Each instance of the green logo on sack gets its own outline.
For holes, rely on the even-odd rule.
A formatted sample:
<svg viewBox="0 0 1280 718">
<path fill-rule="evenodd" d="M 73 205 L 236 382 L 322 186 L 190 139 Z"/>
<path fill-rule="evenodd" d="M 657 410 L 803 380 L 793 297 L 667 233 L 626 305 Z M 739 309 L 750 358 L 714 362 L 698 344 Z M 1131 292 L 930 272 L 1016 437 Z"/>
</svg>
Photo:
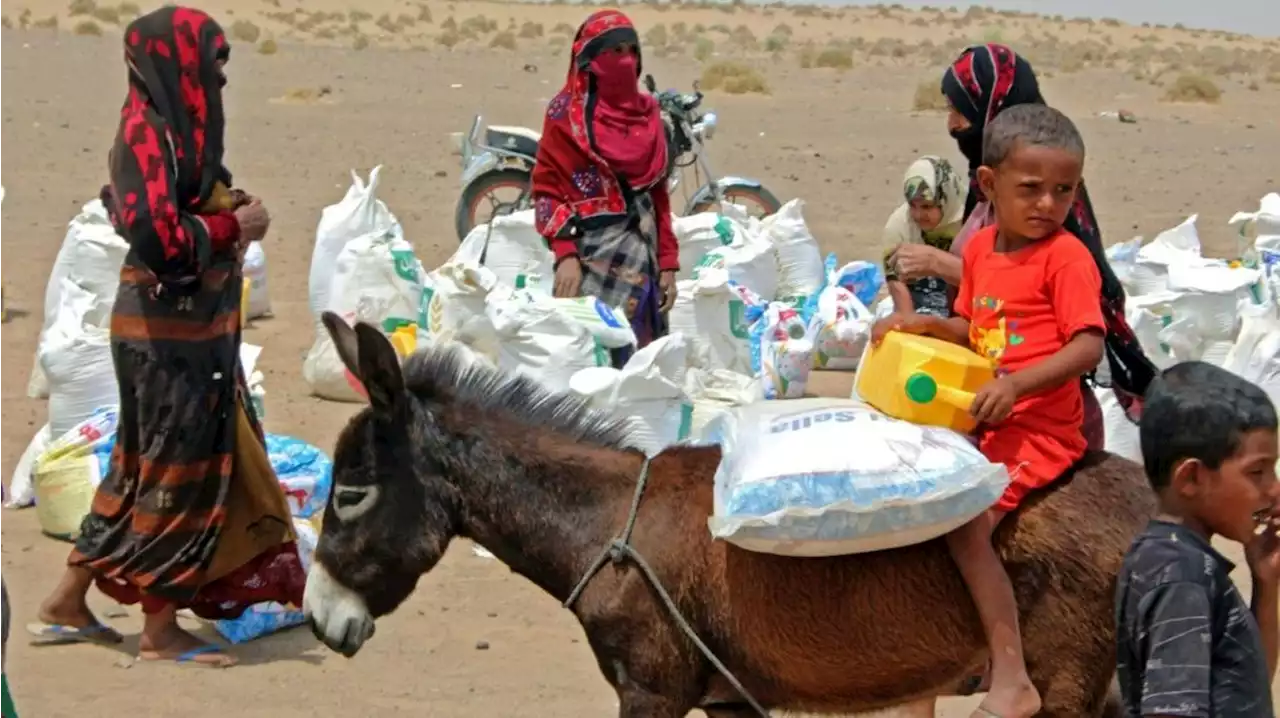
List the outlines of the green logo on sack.
<svg viewBox="0 0 1280 718">
<path fill-rule="evenodd" d="M 693 417 L 693 405 L 690 403 L 682 403 L 680 409 L 681 417 L 676 439 L 678 441 L 682 441 L 688 438 L 691 433 Z"/>
<path fill-rule="evenodd" d="M 730 300 L 728 308 L 729 316 L 729 328 L 730 332 L 734 337 L 745 340 L 749 338 L 749 323 L 746 316 L 746 305 L 744 301 L 738 299 Z"/>
<path fill-rule="evenodd" d="M 434 295 L 434 289 L 430 286 L 423 286 L 420 298 L 418 312 L 419 317 L 418 326 L 424 331 L 428 331 L 432 328 L 429 319 L 430 306 Z"/>
<path fill-rule="evenodd" d="M 384 319 L 381 325 L 384 333 L 388 335 L 392 334 L 401 327 L 414 325 L 414 321 L 402 318 L 394 317 L 389 317 Z"/>
<path fill-rule="evenodd" d="M 714 227 L 715 231 L 722 246 L 726 246 L 732 243 L 734 236 L 734 230 L 730 221 L 725 216 L 719 216 Z"/>
<path fill-rule="evenodd" d="M 594 349 L 594 359 L 596 367 L 607 367 L 612 365 L 611 355 L 608 349 L 597 339 L 593 337 Z"/>
<path fill-rule="evenodd" d="M 392 250 L 391 254 L 396 275 L 408 282 L 419 283 L 419 279 L 418 268 L 419 264 L 414 254 L 411 250 Z"/>
</svg>

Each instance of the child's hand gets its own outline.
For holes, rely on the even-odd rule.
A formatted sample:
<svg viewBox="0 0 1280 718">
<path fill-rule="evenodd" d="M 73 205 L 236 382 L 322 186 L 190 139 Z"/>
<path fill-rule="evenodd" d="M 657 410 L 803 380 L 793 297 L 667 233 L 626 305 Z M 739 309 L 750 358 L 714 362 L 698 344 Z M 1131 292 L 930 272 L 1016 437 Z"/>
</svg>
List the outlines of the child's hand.
<svg viewBox="0 0 1280 718">
<path fill-rule="evenodd" d="M 911 312 L 895 312 L 895 313 L 876 322 L 872 327 L 871 340 L 874 346 L 878 346 L 882 341 L 885 335 L 891 331 L 898 331 L 910 334 L 923 335 L 927 334 L 928 317 Z"/>
<path fill-rule="evenodd" d="M 970 413 L 979 423 L 992 424 L 997 424 L 1009 416 L 1018 398 L 1018 393 L 1011 377 L 1007 375 L 998 378 L 986 384 L 977 394 L 970 408 Z"/>
<path fill-rule="evenodd" d="M 1272 509 L 1262 520 L 1261 529 L 1245 547 L 1245 555 L 1254 581 L 1274 586 L 1280 581 L 1280 517 Z"/>
</svg>

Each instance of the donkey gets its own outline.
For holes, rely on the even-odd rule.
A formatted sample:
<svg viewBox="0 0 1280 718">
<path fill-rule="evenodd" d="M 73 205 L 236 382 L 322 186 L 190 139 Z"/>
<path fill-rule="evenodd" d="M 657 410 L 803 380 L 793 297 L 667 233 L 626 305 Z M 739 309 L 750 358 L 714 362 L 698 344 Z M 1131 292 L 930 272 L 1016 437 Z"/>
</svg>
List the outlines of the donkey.
<svg viewBox="0 0 1280 718">
<path fill-rule="evenodd" d="M 334 454 L 334 484 L 305 591 L 304 610 L 316 636 L 331 649 L 352 657 L 374 633 L 374 620 L 395 610 L 442 557 L 453 536 L 471 539 L 548 593 L 564 602 L 627 520 L 645 457 L 627 446 L 627 424 L 591 410 L 579 398 L 547 392 L 529 379 L 503 374 L 452 349 L 438 348 L 415 353 L 402 365 L 379 329 L 361 323 L 353 329 L 331 312 L 322 318 L 345 365 L 365 384 L 370 404 L 353 417 L 338 438 Z M 941 540 L 889 551 L 840 557 L 800 559 L 753 553 L 711 538 L 707 525 L 720 449 L 678 445 L 653 458 L 630 544 L 645 558 L 693 630 L 765 709 L 841 715 L 902 705 L 949 693 L 985 667 L 986 647 L 975 607 Z M 1123 552 L 1156 508 L 1138 466 L 1112 455 L 1089 455 L 1072 475 L 1030 500 L 1002 525 L 995 538 L 1019 599 L 1029 673 L 1043 697 L 1043 717 L 1097 718 L 1115 709 L 1107 700 L 1115 668 L 1113 591 Z M 618 692 L 620 718 L 675 718 L 700 708 L 711 718 L 739 718 L 757 713 L 685 636 L 635 562 L 622 559 L 602 566 L 572 605 L 605 678 Z"/>
</svg>

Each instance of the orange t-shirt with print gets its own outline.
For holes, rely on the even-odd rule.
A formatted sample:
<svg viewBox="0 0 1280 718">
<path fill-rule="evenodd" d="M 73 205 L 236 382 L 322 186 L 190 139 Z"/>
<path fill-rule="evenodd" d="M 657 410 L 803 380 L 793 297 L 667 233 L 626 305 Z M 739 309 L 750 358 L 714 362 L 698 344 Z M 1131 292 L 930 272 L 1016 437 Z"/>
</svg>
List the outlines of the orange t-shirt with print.
<svg viewBox="0 0 1280 718">
<path fill-rule="evenodd" d="M 1091 255 L 1079 239 L 1065 230 L 1013 252 L 996 252 L 997 227 L 991 226 L 975 233 L 963 250 L 963 276 L 954 306 L 955 314 L 969 320 L 969 348 L 995 363 L 997 376 L 1017 372 L 1051 358 L 1081 331 L 1106 330 L 1101 309 L 1101 277 Z M 995 509 L 1013 511 L 1029 491 L 1050 484 L 1082 457 L 1087 447 L 1082 430 L 1084 417 L 1080 380 L 1074 377 L 1059 385 L 1019 399 L 1008 417 L 998 424 L 978 427 L 979 448 L 988 459 L 1007 465 L 1012 481 Z"/>
</svg>

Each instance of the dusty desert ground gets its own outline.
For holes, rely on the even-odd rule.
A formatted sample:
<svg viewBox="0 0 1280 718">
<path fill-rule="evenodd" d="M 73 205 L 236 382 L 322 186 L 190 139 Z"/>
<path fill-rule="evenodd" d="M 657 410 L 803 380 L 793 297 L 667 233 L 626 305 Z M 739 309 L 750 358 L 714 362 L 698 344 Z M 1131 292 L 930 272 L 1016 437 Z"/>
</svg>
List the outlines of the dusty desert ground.
<svg viewBox="0 0 1280 718">
<path fill-rule="evenodd" d="M 1077 120 L 1089 143 L 1088 176 L 1102 225 L 1111 241 L 1155 233 L 1198 211 L 1202 236 L 1214 253 L 1235 250 L 1226 219 L 1280 185 L 1280 52 L 1260 40 L 1224 33 L 973 11 L 717 7 L 686 2 L 676 7 L 641 5 L 629 7 L 646 40 L 646 66 L 664 86 L 687 87 L 697 77 L 745 67 L 748 73 L 707 94 L 723 121 L 710 151 L 721 171 L 759 177 L 781 198 L 803 197 L 812 229 L 825 247 L 846 259 L 873 256 L 883 221 L 898 201 L 901 171 L 925 151 L 956 156 L 929 91 L 916 98 L 920 83 L 932 85 L 957 49 L 975 40 L 1007 41 L 1036 61 L 1047 97 Z M 350 169 L 386 164 L 382 192 L 428 267 L 450 256 L 460 167 L 448 134 L 465 129 L 476 111 L 497 123 L 539 126 L 543 105 L 562 82 L 568 34 L 588 11 L 579 6 L 383 0 L 276 0 L 213 0 L 205 5 L 233 35 L 227 161 L 240 185 L 265 198 L 275 219 L 266 245 L 275 318 L 255 323 L 245 340 L 265 346 L 269 430 L 298 436 L 328 449 L 353 408 L 309 398 L 299 368 L 312 338 L 306 300 L 309 259 L 319 210 L 344 193 Z M 501 565 L 458 545 L 361 655 L 350 662 L 318 646 L 306 630 L 274 636 L 237 649 L 244 665 L 225 672 L 161 665 L 127 665 L 123 654 L 88 646 L 38 650 L 27 647 L 21 628 L 58 575 L 67 546 L 40 536 L 32 511 L 3 513 L 3 569 L 15 611 L 8 670 L 21 714 L 46 718 L 92 715 L 216 716 L 231 710 L 246 718 L 327 715 L 544 716 L 610 715 L 616 705 L 569 613 Z M 12 319 L 4 326 L 2 471 L 6 481 L 31 435 L 45 420 L 45 405 L 24 395 L 41 317 L 46 277 L 70 216 L 100 188 L 124 85 L 119 26 L 138 6 L 13 0 L 3 7 L 3 68 L 4 288 Z M 1137 125 L 1099 115 L 1123 108 L 1136 113 Z M 139 626 L 137 610 L 115 621 L 129 633 Z M 967 715 L 966 702 L 952 702 L 946 715 Z M 1214 93 L 1214 101 L 1174 102 Z"/>
</svg>

